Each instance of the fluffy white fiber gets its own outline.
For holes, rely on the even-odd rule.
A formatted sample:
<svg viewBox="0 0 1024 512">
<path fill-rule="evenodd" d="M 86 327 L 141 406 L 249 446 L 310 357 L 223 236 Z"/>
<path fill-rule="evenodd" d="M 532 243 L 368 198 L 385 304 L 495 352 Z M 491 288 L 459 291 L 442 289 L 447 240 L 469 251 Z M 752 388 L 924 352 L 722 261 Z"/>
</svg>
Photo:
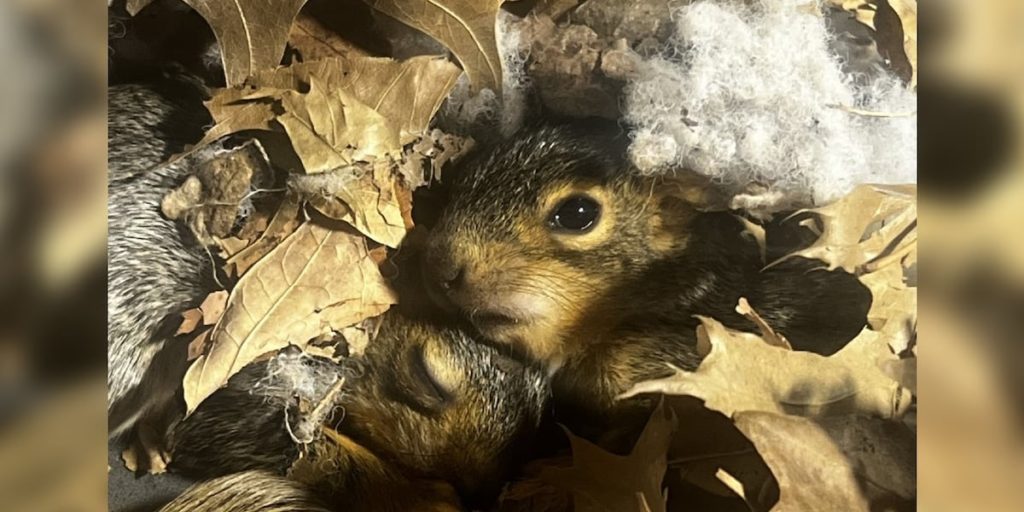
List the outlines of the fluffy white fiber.
<svg viewBox="0 0 1024 512">
<path fill-rule="evenodd" d="M 850 190 L 855 184 L 911 182 L 916 180 L 916 97 L 895 78 L 885 76 L 869 83 L 862 77 L 846 76 L 828 44 L 829 35 L 822 17 L 807 13 L 807 0 L 776 0 L 753 2 L 720 0 L 698 2 L 673 10 L 676 32 L 668 39 L 666 51 L 641 63 L 640 75 L 625 86 L 624 117 L 636 129 L 630 155 L 641 172 L 654 173 L 685 166 L 739 191 L 752 181 L 767 185 L 778 202 L 772 209 L 830 201 Z M 896 114 L 892 117 L 875 117 L 850 113 L 841 107 Z"/>
<path fill-rule="evenodd" d="M 473 92 L 467 75 L 463 74 L 457 82 L 440 113 L 447 128 L 469 133 L 483 126 L 497 126 L 502 136 L 510 136 L 522 125 L 526 112 L 526 99 L 530 86 L 530 80 L 525 71 L 525 63 L 528 56 L 522 49 L 521 34 L 517 27 L 518 17 L 503 10 L 498 13 L 495 27 L 498 50 L 501 57 L 502 73 L 502 91 L 500 96 L 490 89 Z"/>
</svg>

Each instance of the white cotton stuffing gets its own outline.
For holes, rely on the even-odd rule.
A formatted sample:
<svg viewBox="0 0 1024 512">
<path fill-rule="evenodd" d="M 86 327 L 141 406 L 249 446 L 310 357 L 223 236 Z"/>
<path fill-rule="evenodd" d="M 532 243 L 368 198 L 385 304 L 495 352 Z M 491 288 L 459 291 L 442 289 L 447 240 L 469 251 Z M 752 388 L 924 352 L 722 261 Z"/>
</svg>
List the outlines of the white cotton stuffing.
<svg viewBox="0 0 1024 512">
<path fill-rule="evenodd" d="M 442 108 L 440 114 L 444 120 L 441 124 L 472 133 L 474 127 L 485 125 L 497 126 L 502 136 L 510 136 L 521 127 L 526 113 L 527 97 L 531 84 L 525 70 L 528 53 L 522 50 L 521 32 L 516 28 L 519 18 L 513 14 L 502 10 L 498 14 L 496 22 L 496 40 L 502 67 L 502 90 L 500 96 L 490 89 L 484 89 L 474 93 L 466 73 L 460 77 Z"/>
<path fill-rule="evenodd" d="M 749 3 L 741 1 L 718 0 L 697 2 L 674 9 L 675 33 L 667 39 L 665 51 L 642 62 L 638 75 L 626 85 L 623 101 L 625 120 L 634 127 L 631 159 L 642 173 L 653 174 L 680 167 L 689 168 L 739 192 L 752 181 L 763 184 L 780 196 L 778 208 L 826 202 L 838 198 L 858 183 L 903 183 L 916 181 L 916 94 L 907 90 L 896 78 L 886 75 L 869 80 L 844 74 L 839 61 L 829 48 L 829 35 L 823 18 L 806 12 L 807 0 L 777 0 Z M 894 117 L 871 117 L 843 111 L 842 106 L 870 111 L 892 113 Z"/>
<path fill-rule="evenodd" d="M 267 362 L 266 375 L 255 384 L 255 391 L 262 395 L 282 399 L 288 402 L 297 397 L 309 403 L 316 403 L 324 397 L 330 387 L 341 376 L 336 366 L 320 362 L 304 352 L 293 350 L 285 350 L 275 355 Z"/>
</svg>

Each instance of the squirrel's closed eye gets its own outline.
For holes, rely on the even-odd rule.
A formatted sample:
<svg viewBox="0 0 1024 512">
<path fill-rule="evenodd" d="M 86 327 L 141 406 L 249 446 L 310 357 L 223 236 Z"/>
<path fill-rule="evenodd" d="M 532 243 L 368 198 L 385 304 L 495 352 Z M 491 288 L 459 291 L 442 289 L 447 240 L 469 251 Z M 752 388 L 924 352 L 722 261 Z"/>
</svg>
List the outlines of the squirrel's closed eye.
<svg viewBox="0 0 1024 512">
<path fill-rule="evenodd" d="M 597 201 L 590 197 L 583 195 L 574 195 L 564 200 L 555 207 L 549 219 L 550 226 L 556 229 L 567 231 L 585 232 L 595 225 L 600 216 L 601 208 Z"/>
</svg>

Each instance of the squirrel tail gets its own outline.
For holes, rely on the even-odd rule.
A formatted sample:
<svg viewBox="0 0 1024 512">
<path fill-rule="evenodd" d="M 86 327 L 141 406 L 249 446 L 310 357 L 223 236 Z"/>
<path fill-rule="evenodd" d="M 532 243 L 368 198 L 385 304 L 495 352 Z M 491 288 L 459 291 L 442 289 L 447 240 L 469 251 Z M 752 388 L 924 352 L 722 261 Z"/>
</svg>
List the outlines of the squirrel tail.
<svg viewBox="0 0 1024 512">
<path fill-rule="evenodd" d="M 199 483 L 191 487 L 173 501 L 161 508 L 159 512 L 329 512 L 312 491 L 302 484 L 289 478 L 264 471 L 256 470 L 237 473 Z"/>
</svg>

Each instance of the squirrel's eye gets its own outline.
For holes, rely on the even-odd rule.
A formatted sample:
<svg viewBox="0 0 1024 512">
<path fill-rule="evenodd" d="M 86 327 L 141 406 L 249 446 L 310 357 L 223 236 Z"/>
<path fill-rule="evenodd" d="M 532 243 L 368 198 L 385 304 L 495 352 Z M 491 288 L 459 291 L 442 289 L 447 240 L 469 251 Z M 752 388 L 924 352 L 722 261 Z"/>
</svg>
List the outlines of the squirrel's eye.
<svg viewBox="0 0 1024 512">
<path fill-rule="evenodd" d="M 568 198 L 558 205 L 554 210 L 549 221 L 552 227 L 564 230 L 577 231 L 585 231 L 591 228 L 599 218 L 600 212 L 600 205 L 592 198 L 581 195 L 577 195 Z"/>
</svg>

